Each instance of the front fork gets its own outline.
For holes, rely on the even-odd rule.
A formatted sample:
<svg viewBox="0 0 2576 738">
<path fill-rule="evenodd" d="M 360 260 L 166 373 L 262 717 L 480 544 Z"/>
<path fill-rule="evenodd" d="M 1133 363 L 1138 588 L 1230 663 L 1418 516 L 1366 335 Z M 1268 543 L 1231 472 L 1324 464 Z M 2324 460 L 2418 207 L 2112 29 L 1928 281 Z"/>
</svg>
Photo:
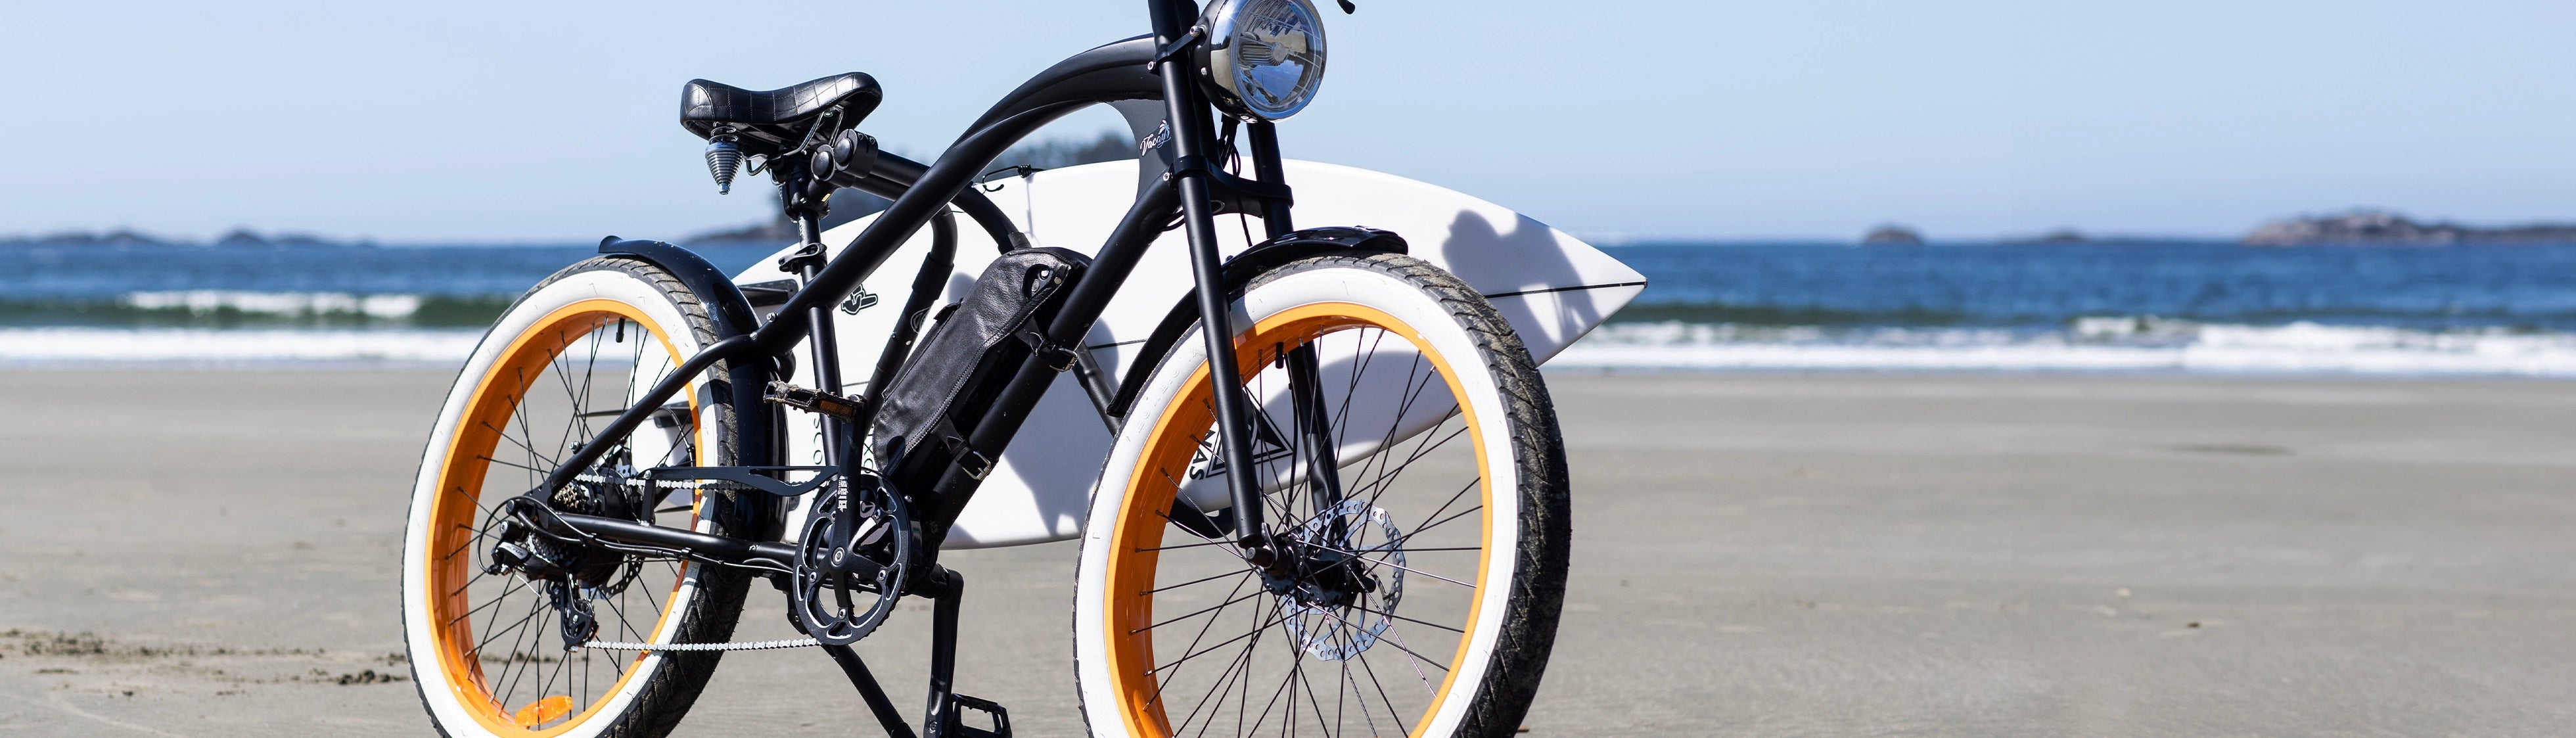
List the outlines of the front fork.
<svg viewBox="0 0 2576 738">
<path fill-rule="evenodd" d="M 1269 533 L 1251 447 L 1256 411 L 1237 376 L 1240 366 L 1231 323 L 1230 291 L 1216 237 L 1211 168 L 1221 161 L 1208 106 L 1187 67 L 1178 61 L 1163 61 L 1161 71 L 1173 166 L 1170 172 L 1181 200 L 1198 311 L 1212 378 L 1219 451 L 1232 507 L 1233 537 L 1246 560 L 1266 569 L 1283 563 Z M 1265 184 L 1285 184 L 1274 127 L 1269 121 L 1254 121 L 1248 125 L 1255 179 Z M 1264 199 L 1261 214 L 1267 236 L 1275 237 L 1292 231 L 1288 202 Z M 1330 463 L 1308 459 L 1316 493 L 1338 497 L 1337 472 Z M 1185 33 L 1185 23 L 1166 15 L 1158 3 L 1156 21 L 1161 44 L 1176 43 Z M 1311 346 L 1297 350 L 1310 380 L 1314 361 Z M 1319 511 L 1330 508 L 1319 498 Z"/>
</svg>

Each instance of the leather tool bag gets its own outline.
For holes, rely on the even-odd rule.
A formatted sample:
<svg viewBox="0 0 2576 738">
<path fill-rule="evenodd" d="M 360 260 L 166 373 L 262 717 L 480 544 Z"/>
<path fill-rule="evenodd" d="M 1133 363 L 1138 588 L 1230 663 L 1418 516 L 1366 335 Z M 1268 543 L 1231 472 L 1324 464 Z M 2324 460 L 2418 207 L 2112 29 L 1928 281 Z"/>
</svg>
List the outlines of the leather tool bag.
<svg viewBox="0 0 2576 738">
<path fill-rule="evenodd" d="M 1009 251 L 991 263 L 962 302 L 955 305 L 928 332 L 905 367 L 885 386 L 883 403 L 872 425 L 875 460 L 896 478 L 909 478 L 954 461 L 977 479 L 989 472 L 999 451 L 972 448 L 968 442 L 978 421 L 1029 355 L 1041 351 L 1070 360 L 1070 352 L 1045 344 L 1044 328 L 1060 308 L 1073 281 L 1091 260 L 1082 254 L 1056 247 Z"/>
</svg>

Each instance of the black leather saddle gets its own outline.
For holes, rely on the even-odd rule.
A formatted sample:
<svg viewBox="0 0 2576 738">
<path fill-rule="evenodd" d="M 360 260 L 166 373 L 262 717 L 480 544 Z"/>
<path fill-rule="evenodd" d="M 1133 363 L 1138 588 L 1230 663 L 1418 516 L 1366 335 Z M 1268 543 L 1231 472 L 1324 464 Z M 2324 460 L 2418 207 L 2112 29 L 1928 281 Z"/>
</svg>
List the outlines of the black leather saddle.
<svg viewBox="0 0 2576 738">
<path fill-rule="evenodd" d="M 854 72 L 831 76 L 770 91 L 752 91 L 702 79 L 690 80 L 684 87 L 680 118 L 684 128 L 704 139 L 719 125 L 733 125 L 741 132 L 777 141 L 800 132 L 820 112 L 838 106 L 843 109 L 837 127 L 847 127 L 866 117 L 881 101 L 881 91 L 876 81 L 867 74 Z"/>
</svg>

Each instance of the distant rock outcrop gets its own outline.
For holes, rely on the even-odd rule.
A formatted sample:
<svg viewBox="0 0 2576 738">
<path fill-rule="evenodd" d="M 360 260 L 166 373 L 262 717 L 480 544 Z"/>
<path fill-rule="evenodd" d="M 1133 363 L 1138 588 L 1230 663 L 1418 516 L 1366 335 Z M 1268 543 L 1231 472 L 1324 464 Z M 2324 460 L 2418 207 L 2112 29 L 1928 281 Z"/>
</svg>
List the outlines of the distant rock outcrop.
<svg viewBox="0 0 2576 738">
<path fill-rule="evenodd" d="M 237 249 L 277 249 L 375 247 L 373 241 L 339 242 L 302 234 L 281 234 L 263 236 L 244 228 L 238 228 L 210 242 L 165 239 L 127 229 L 121 229 L 104 233 L 86 232 L 68 232 L 35 236 L 0 236 L 0 246 L 102 248 L 206 247 Z"/>
<path fill-rule="evenodd" d="M 2341 214 L 2278 220 L 2264 224 L 2241 238 L 2241 244 L 2262 246 L 2385 245 L 2437 246 L 2465 244 L 2576 244 L 2576 225 L 2549 224 L 2488 228 L 2478 228 L 2446 222 L 2420 223 L 2389 211 L 2357 210 Z"/>
<path fill-rule="evenodd" d="M 2054 245 L 2094 243 L 2094 239 L 2074 229 L 2060 229 L 2032 238 L 2016 238 L 2006 239 L 2004 243 L 2015 244 L 2033 244 Z"/>
<path fill-rule="evenodd" d="M 1911 228 L 1900 225 L 1889 224 L 1879 226 L 1866 234 L 1862 240 L 1862 245 L 1922 245 L 1925 241 L 1919 232 Z"/>
</svg>

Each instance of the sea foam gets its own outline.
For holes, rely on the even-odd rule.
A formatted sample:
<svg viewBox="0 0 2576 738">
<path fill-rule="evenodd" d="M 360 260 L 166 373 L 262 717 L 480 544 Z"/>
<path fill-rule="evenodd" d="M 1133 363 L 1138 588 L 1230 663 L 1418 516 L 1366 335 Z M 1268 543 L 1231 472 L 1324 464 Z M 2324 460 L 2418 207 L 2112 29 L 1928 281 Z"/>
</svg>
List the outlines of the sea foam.
<svg viewBox="0 0 2576 738">
<path fill-rule="evenodd" d="M 123 296 L 121 303 L 135 308 L 149 310 L 183 309 L 192 313 L 204 314 L 225 310 L 247 313 L 290 316 L 354 314 L 387 320 L 409 318 L 418 311 L 423 302 L 421 296 L 405 294 L 360 295 L 336 292 L 276 292 L 213 290 L 131 292 Z"/>
<path fill-rule="evenodd" d="M 391 362 L 460 365 L 480 339 L 481 330 L 217 330 L 193 329 L 0 328 L 0 363 L 24 364 L 65 362 L 108 363 L 358 362 Z"/>
</svg>

